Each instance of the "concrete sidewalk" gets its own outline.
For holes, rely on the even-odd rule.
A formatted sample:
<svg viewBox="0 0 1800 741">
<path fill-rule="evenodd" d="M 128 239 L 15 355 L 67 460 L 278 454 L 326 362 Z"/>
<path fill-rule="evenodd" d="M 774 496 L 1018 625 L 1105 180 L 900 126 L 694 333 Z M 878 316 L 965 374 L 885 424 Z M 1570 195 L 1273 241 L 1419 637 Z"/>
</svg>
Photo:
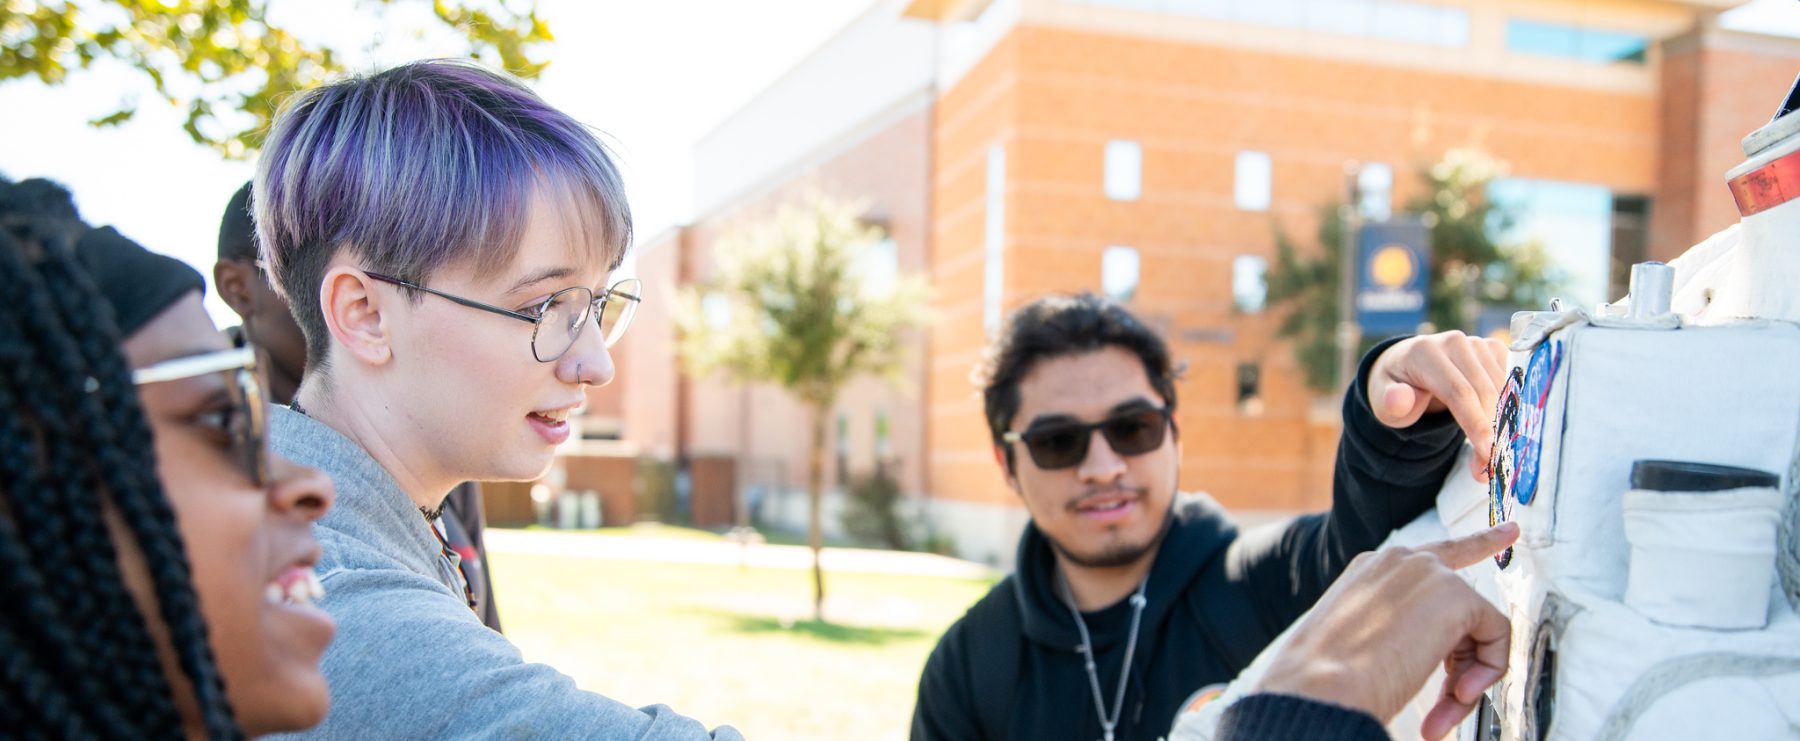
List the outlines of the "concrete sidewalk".
<svg viewBox="0 0 1800 741">
<path fill-rule="evenodd" d="M 811 550 L 803 546 L 760 544 L 743 545 L 721 540 L 610 535 L 588 532 L 510 529 L 490 529 L 484 532 L 485 545 L 491 553 L 543 555 L 597 559 L 723 565 L 745 565 L 761 568 L 811 569 Z M 820 558 L 825 571 L 986 579 L 998 578 L 1000 574 L 986 565 L 933 554 L 884 550 L 825 547 Z"/>
</svg>

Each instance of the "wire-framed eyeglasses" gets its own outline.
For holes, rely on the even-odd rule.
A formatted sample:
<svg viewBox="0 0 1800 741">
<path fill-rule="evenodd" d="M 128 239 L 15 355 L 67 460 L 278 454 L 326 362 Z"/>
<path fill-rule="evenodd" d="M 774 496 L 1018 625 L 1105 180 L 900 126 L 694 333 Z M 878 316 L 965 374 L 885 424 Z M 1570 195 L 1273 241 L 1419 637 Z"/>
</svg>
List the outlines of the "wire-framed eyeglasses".
<svg viewBox="0 0 1800 741">
<path fill-rule="evenodd" d="M 229 372 L 232 413 L 225 426 L 231 435 L 234 463 L 258 486 L 265 486 L 269 480 L 269 454 L 266 442 L 266 412 L 262 394 L 255 370 L 255 354 L 253 348 L 246 347 L 172 359 L 134 370 L 131 375 L 133 385 L 138 386 L 187 379 L 214 373 Z"/>
<path fill-rule="evenodd" d="M 514 311 L 430 288 L 406 280 L 364 270 L 370 278 L 434 295 L 464 306 L 516 319 L 533 325 L 532 349 L 534 358 L 541 363 L 553 362 L 566 354 L 579 336 L 589 317 L 593 316 L 606 346 L 610 348 L 618 341 L 628 327 L 642 298 L 642 283 L 636 278 L 621 279 L 597 295 L 590 289 L 580 286 L 565 288 L 554 293 L 528 312 Z"/>
</svg>

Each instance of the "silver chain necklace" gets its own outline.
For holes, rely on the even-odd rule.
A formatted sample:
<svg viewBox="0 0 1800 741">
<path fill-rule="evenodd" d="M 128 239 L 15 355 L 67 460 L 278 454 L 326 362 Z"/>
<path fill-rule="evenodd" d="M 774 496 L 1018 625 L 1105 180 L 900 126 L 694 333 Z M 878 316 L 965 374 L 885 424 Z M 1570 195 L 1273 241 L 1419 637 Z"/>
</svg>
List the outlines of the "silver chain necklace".
<svg viewBox="0 0 1800 741">
<path fill-rule="evenodd" d="M 1075 603 L 1072 590 L 1063 571 L 1058 567 L 1056 571 L 1066 604 L 1070 609 L 1081 637 L 1081 643 L 1076 649 L 1084 658 L 1084 667 L 1088 677 L 1094 703 L 1100 719 L 1104 735 L 1103 741 L 1115 741 L 1115 729 L 1122 715 L 1124 694 L 1127 688 L 1143 611 L 1147 603 L 1145 593 L 1148 577 L 1147 573 L 1129 600 L 1133 608 L 1132 622 L 1120 678 L 1116 689 L 1112 712 L 1109 716 L 1104 705 L 1091 638 L 1084 619 Z"/>
</svg>

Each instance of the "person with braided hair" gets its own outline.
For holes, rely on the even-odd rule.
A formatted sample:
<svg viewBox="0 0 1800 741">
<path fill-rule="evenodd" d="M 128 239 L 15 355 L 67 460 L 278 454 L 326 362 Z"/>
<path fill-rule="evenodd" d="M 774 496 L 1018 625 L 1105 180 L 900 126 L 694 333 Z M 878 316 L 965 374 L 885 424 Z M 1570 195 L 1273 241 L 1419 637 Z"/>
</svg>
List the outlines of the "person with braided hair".
<svg viewBox="0 0 1800 741">
<path fill-rule="evenodd" d="M 66 191 L 41 179 L 16 183 L 0 178 L 0 586 L 10 598 L 0 623 L 0 736 L 12 738 L 236 738 L 304 728 L 323 718 L 329 696 L 317 664 L 334 626 L 311 602 L 318 592 L 310 571 L 319 554 L 309 526 L 335 501 L 331 483 L 317 471 L 270 459 L 262 442 L 262 408 L 248 351 L 231 350 L 200 307 L 200 276 L 178 262 L 150 253 L 111 230 L 82 225 Z"/>
</svg>

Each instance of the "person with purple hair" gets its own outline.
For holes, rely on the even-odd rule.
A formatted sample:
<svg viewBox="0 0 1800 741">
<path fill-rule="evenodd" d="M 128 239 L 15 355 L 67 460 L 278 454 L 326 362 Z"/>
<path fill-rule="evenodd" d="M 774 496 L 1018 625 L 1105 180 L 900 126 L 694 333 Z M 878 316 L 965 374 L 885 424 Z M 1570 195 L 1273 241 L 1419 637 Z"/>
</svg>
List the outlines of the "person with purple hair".
<svg viewBox="0 0 1800 741">
<path fill-rule="evenodd" d="M 251 183 L 246 182 L 230 199 L 221 221 L 218 239 L 218 258 L 212 270 L 219 297 L 241 318 L 241 325 L 224 330 L 236 346 L 249 346 L 255 350 L 271 404 L 288 405 L 304 376 L 306 341 L 285 301 L 271 288 L 257 249 L 251 210 Z M 502 631 L 484 541 L 485 523 L 480 482 L 459 483 L 446 497 L 435 525 L 459 559 L 460 570 L 476 602 L 475 610 L 490 629 Z"/>
<path fill-rule="evenodd" d="M 636 280 L 609 281 L 631 242 L 630 217 L 619 172 L 595 134 L 512 79 L 466 62 L 427 60 L 299 93 L 277 117 L 263 151 L 253 186 L 256 231 L 275 286 L 285 296 L 306 341 L 306 368 L 291 405 L 271 413 L 271 440 L 277 452 L 327 472 L 339 488 L 338 505 L 315 526 L 325 554 L 317 567 L 327 594 L 321 604 L 340 627 L 322 662 L 333 704 L 325 722 L 299 737 L 319 739 L 489 737 L 644 739 L 740 739 L 730 727 L 713 731 L 660 705 L 637 709 L 586 691 L 547 665 L 527 663 L 505 637 L 484 627 L 452 551 L 433 527 L 447 492 L 464 480 L 534 480 L 547 470 L 588 387 L 609 383 L 615 372 L 608 348 L 627 327 L 642 293 Z"/>
</svg>

